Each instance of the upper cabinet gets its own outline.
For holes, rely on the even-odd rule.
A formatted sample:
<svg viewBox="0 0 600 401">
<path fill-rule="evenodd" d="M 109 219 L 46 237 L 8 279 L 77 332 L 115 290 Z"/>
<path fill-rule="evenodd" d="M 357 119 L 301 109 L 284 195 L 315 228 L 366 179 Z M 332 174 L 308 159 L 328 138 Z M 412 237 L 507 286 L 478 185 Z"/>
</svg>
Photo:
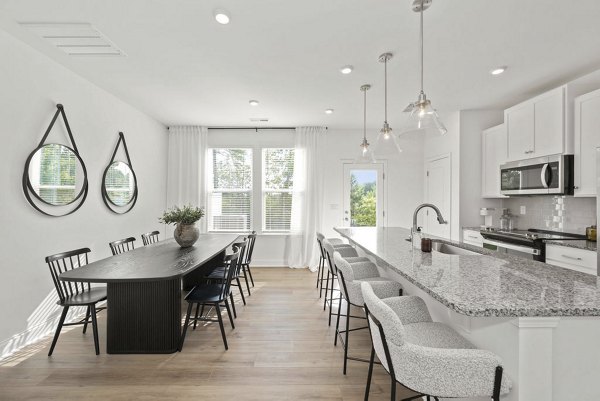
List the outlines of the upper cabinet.
<svg viewBox="0 0 600 401">
<path fill-rule="evenodd" d="M 575 143 L 574 156 L 575 162 L 575 196 L 596 196 L 596 159 L 595 151 L 597 147 L 600 147 L 600 90 L 595 91 L 575 98 Z"/>
<path fill-rule="evenodd" d="M 499 166 L 507 160 L 507 141 L 506 126 L 503 124 L 498 126 L 487 129 L 482 132 L 482 197 L 487 198 L 502 198 L 506 196 L 500 195 L 500 170 Z"/>
<path fill-rule="evenodd" d="M 565 126 L 565 87 L 563 86 L 505 110 L 505 119 L 508 149 L 507 161 L 526 159 L 564 153 L 567 149 L 567 142 Z"/>
</svg>

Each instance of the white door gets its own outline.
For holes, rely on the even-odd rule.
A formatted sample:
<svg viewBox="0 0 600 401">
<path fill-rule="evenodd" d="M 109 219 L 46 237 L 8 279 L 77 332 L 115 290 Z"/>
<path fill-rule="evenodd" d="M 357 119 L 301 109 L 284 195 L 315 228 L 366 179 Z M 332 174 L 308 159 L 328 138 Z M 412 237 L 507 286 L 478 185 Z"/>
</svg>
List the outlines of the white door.
<svg viewBox="0 0 600 401">
<path fill-rule="evenodd" d="M 508 146 L 508 157 L 510 161 L 525 159 L 532 157 L 534 150 L 534 108 L 533 103 L 526 103 L 510 109 L 505 112 L 505 121 L 507 124 Z"/>
<path fill-rule="evenodd" d="M 436 212 L 429 208 L 424 209 L 421 213 L 425 214 L 422 221 L 424 222 L 423 231 L 428 234 L 446 238 L 450 238 L 451 232 L 450 228 L 451 214 L 451 171 L 450 154 L 436 158 L 430 159 L 426 162 L 426 173 L 425 198 L 427 203 L 433 204 L 439 208 L 448 224 L 438 224 Z"/>
<path fill-rule="evenodd" d="M 361 227 L 385 226 L 384 221 L 385 216 L 384 207 L 384 163 L 366 164 L 348 164 L 344 163 L 344 195 L 343 226 Z"/>
</svg>

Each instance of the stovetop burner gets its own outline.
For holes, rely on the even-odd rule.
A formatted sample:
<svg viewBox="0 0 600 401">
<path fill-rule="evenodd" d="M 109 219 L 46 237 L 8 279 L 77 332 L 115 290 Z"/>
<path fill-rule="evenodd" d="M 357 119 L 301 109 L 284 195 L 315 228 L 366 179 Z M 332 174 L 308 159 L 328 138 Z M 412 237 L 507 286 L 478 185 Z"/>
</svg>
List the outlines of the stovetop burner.
<svg viewBox="0 0 600 401">
<path fill-rule="evenodd" d="M 534 229 L 524 230 L 504 230 L 488 227 L 481 230 L 481 234 L 485 237 L 486 234 L 498 235 L 499 236 L 524 240 L 534 241 L 553 240 L 576 240 L 585 239 L 585 235 L 574 234 L 568 233 Z"/>
</svg>

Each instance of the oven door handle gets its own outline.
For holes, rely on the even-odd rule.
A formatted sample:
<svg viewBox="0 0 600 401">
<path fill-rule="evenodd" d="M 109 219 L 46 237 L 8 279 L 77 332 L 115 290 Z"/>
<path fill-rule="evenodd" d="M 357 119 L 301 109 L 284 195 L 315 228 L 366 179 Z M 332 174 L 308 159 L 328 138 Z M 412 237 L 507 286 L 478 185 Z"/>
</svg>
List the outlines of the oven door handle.
<svg viewBox="0 0 600 401">
<path fill-rule="evenodd" d="M 540 255 L 540 250 L 538 249 L 522 246 L 512 244 L 504 242 L 495 241 L 493 240 L 485 239 L 484 241 L 484 245 L 487 244 L 492 245 L 503 248 L 514 250 L 533 255 Z"/>
<path fill-rule="evenodd" d="M 545 163 L 542 168 L 540 177 L 541 179 L 542 184 L 544 188 L 548 188 L 549 186 L 548 180 L 547 177 L 547 172 L 549 165 L 549 163 Z"/>
</svg>

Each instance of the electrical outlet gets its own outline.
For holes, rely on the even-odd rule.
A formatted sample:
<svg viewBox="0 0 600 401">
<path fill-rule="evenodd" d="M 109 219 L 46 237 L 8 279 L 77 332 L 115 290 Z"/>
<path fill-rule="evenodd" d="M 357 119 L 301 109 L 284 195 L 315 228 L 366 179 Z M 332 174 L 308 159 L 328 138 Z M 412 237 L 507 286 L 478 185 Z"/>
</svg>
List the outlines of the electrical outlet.
<svg viewBox="0 0 600 401">
<path fill-rule="evenodd" d="M 526 213 L 526 206 L 520 206 L 520 213 L 521 215 L 525 215 Z"/>
</svg>

